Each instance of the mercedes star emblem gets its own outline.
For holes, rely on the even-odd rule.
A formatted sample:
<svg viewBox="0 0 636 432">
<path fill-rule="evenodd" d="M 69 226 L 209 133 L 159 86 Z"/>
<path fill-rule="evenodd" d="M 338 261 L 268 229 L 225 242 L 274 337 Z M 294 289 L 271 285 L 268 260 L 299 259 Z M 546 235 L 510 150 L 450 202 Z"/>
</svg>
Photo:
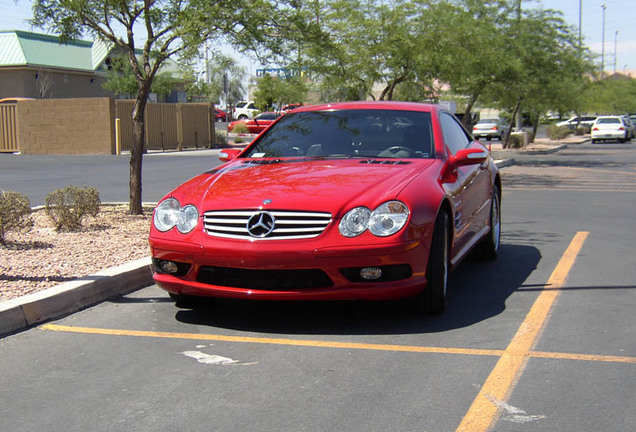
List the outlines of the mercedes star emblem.
<svg viewBox="0 0 636 432">
<path fill-rule="evenodd" d="M 274 216 L 270 213 L 266 211 L 261 211 L 253 215 L 248 219 L 247 226 L 248 233 L 253 237 L 258 238 L 263 238 L 270 234 L 274 230 L 275 226 L 275 220 Z"/>
</svg>

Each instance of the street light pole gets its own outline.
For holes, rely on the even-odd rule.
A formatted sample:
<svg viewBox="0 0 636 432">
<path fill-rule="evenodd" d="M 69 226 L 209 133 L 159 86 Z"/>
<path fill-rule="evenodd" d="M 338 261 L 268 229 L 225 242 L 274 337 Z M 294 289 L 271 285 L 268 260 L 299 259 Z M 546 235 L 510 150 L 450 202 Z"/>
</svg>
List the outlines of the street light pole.
<svg viewBox="0 0 636 432">
<path fill-rule="evenodd" d="M 614 69 L 614 75 L 616 78 L 617 68 L 617 39 L 619 31 L 617 30 L 615 31 L 614 48 L 614 65 L 613 63 Z"/>
<path fill-rule="evenodd" d="M 604 76 L 604 71 L 605 49 L 605 16 L 606 6 L 603 2 L 603 4 L 601 4 L 602 12 L 602 54 L 601 75 L 601 80 L 603 80 Z"/>
<path fill-rule="evenodd" d="M 579 53 L 581 52 L 582 42 L 582 6 L 583 0 L 579 0 L 579 15 L 578 36 L 578 43 Z"/>
</svg>

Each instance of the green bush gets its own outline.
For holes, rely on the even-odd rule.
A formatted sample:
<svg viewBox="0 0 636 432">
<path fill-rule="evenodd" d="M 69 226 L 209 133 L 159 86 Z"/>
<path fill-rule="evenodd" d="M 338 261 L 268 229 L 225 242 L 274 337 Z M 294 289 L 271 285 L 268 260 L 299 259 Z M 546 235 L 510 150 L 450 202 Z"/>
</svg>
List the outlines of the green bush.
<svg viewBox="0 0 636 432">
<path fill-rule="evenodd" d="M 247 127 L 244 123 L 239 123 L 235 125 L 232 131 L 234 133 L 248 133 L 249 131 Z"/>
<path fill-rule="evenodd" d="M 565 126 L 548 125 L 546 129 L 547 134 L 550 139 L 555 140 L 559 140 L 564 138 L 568 136 L 571 132 L 569 128 Z"/>
<path fill-rule="evenodd" d="M 0 243 L 5 244 L 5 234 L 9 231 L 27 229 L 33 225 L 31 218 L 31 211 L 29 199 L 23 194 L 13 191 L 1 191 L 0 196 Z"/>
<path fill-rule="evenodd" d="M 82 219 L 88 215 L 95 217 L 98 213 L 100 204 L 99 193 L 96 188 L 88 187 L 80 188 L 73 186 L 69 186 L 63 189 L 59 189 L 49 194 L 46 199 L 46 212 L 53 222 L 58 231 L 66 231 L 79 230 L 82 225 Z"/>
</svg>

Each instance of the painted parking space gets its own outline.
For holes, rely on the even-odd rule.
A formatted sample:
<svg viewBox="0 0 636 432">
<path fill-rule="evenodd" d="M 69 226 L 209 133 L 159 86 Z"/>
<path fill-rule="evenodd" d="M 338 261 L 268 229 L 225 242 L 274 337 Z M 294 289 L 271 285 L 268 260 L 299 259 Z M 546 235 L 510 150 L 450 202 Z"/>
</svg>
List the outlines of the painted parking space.
<svg viewBox="0 0 636 432">
<path fill-rule="evenodd" d="M 490 431 L 502 415 L 520 422 L 527 422 L 544 419 L 541 415 L 529 414 L 507 402 L 519 381 L 529 360 L 534 359 L 544 359 L 623 364 L 636 364 L 636 357 L 577 353 L 536 351 L 535 347 L 549 319 L 551 310 L 565 283 L 572 268 L 590 233 L 578 232 L 571 241 L 509 344 L 504 350 L 454 347 L 443 347 L 333 341 L 327 340 L 260 337 L 232 335 L 113 329 L 50 324 L 42 325 L 40 329 L 52 332 L 59 332 L 109 336 L 182 340 L 194 340 L 201 343 L 212 342 L 289 346 L 319 349 L 386 351 L 397 353 L 435 354 L 489 357 L 496 358 L 497 362 L 471 404 L 456 431 Z M 183 353 L 201 363 L 230 366 L 253 365 L 259 363 L 249 359 L 244 361 L 197 351 L 188 351 Z"/>
</svg>

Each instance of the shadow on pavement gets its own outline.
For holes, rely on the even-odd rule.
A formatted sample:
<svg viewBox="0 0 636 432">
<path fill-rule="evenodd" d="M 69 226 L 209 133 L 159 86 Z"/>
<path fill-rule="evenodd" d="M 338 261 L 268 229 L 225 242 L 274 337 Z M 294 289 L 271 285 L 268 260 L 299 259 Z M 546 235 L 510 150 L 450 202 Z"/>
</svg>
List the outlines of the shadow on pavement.
<svg viewBox="0 0 636 432">
<path fill-rule="evenodd" d="M 348 335 L 436 333 L 469 326 L 497 315 L 504 311 L 507 298 L 520 287 L 536 267 L 541 258 L 539 250 L 533 246 L 502 244 L 499 258 L 495 261 L 484 261 L 474 258 L 469 258 L 452 272 L 449 282 L 449 298 L 446 312 L 439 316 L 421 316 L 409 308 L 408 301 L 378 302 L 351 301 L 343 302 L 272 302 L 217 299 L 211 306 L 179 310 L 176 314 L 176 319 L 184 323 L 260 333 L 288 335 L 314 334 Z"/>
</svg>

